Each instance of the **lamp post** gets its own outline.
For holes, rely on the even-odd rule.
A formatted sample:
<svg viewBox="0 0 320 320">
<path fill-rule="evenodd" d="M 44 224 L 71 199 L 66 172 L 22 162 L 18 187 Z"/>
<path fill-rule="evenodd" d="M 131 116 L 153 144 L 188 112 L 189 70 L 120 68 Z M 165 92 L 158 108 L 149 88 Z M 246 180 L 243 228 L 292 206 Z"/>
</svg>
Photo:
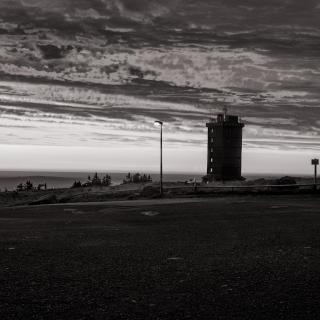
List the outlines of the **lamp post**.
<svg viewBox="0 0 320 320">
<path fill-rule="evenodd" d="M 154 124 L 159 126 L 160 124 L 160 194 L 162 197 L 163 193 L 163 175 L 162 152 L 162 132 L 163 122 L 161 121 L 155 121 Z"/>
<path fill-rule="evenodd" d="M 317 187 L 317 167 L 319 164 L 319 159 L 312 159 L 311 162 L 312 165 L 314 165 L 314 180 L 315 190 Z"/>
</svg>

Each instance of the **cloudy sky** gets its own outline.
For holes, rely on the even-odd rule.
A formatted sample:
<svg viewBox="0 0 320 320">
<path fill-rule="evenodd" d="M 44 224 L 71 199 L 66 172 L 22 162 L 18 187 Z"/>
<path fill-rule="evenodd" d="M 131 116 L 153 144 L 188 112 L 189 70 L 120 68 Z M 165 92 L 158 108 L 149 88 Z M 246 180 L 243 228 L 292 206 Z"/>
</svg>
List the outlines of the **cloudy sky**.
<svg viewBox="0 0 320 320">
<path fill-rule="evenodd" d="M 169 171 L 186 171 L 203 173 L 206 169 L 206 120 L 226 106 L 230 113 L 239 114 L 245 122 L 243 160 L 244 172 L 312 173 L 310 158 L 320 155 L 320 0 L 56 0 L 0 0 L 0 169 L 128 170 L 133 169 L 157 170 L 159 153 L 159 128 L 152 126 L 155 119 L 164 120 L 165 156 L 165 169 Z"/>
</svg>

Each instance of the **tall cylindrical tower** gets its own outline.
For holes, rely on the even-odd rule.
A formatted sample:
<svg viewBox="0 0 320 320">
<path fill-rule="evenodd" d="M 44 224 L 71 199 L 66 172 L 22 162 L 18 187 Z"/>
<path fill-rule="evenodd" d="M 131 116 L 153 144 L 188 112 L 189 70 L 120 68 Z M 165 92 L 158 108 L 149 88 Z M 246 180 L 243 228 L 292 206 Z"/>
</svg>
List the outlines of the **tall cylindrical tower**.
<svg viewBox="0 0 320 320">
<path fill-rule="evenodd" d="M 214 180 L 238 180 L 242 178 L 241 173 L 242 140 L 242 131 L 244 124 L 240 122 L 238 116 L 234 116 L 225 114 L 218 114 L 216 119 L 213 119 L 205 125 L 208 127 L 208 149 L 207 172 L 208 175 L 212 175 Z"/>
</svg>

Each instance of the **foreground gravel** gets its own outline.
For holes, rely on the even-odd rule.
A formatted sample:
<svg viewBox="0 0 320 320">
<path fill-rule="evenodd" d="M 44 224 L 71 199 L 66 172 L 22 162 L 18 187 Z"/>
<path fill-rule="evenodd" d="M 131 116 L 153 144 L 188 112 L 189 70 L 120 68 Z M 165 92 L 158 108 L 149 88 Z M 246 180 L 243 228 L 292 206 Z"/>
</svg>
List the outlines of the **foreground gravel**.
<svg viewBox="0 0 320 320">
<path fill-rule="evenodd" d="M 250 196 L 209 199 L 127 202 L 73 205 L 4 208 L 0 209 L 0 319 L 316 319 L 319 313 L 320 257 L 320 198 L 315 196 Z"/>
</svg>

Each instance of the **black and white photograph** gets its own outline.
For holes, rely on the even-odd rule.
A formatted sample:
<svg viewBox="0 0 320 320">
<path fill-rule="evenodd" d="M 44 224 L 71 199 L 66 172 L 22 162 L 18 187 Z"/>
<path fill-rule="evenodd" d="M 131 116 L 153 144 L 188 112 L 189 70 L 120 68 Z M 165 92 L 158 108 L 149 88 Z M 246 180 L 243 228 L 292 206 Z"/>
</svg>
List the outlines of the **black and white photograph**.
<svg viewBox="0 0 320 320">
<path fill-rule="evenodd" d="M 318 179 L 320 151 L 320 0 L 0 0 L 0 320 L 141 320 L 318 319 L 320 315 L 320 183 Z"/>
</svg>

